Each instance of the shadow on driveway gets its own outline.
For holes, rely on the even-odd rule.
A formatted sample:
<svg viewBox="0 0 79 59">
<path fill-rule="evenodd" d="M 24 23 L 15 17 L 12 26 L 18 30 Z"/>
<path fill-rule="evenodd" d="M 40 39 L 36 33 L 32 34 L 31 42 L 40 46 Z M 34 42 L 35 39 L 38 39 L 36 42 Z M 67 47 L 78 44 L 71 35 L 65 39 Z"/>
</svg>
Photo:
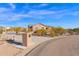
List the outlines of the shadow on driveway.
<svg viewBox="0 0 79 59">
<path fill-rule="evenodd" d="M 11 44 L 22 45 L 22 43 L 14 41 L 15 40 L 6 40 L 7 42 Z"/>
</svg>

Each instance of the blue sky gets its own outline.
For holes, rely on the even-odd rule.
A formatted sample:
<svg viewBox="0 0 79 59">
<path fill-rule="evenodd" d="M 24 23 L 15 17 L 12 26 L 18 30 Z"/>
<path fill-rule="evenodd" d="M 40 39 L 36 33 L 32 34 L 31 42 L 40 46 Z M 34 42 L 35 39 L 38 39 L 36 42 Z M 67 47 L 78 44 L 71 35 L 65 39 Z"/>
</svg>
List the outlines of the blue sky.
<svg viewBox="0 0 79 59">
<path fill-rule="evenodd" d="M 60 26 L 66 28 L 74 28 L 79 27 L 79 4 L 73 3 L 70 4 L 66 3 L 56 3 L 58 4 L 54 3 L 49 4 L 47 3 L 25 3 L 27 4 L 23 3 L 15 3 L 17 4 L 13 3 L 2 3 L 4 4 L 0 3 L 0 26 L 16 26 L 27 27 L 28 24 L 33 24 L 42 23 L 46 25 L 53 26 Z"/>
</svg>

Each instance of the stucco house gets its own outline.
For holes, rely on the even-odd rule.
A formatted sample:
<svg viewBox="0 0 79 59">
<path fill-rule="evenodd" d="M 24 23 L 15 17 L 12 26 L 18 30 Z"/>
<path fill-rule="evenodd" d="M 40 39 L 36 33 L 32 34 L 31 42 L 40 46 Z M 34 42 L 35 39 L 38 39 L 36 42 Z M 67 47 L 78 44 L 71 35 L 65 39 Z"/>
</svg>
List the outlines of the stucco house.
<svg viewBox="0 0 79 59">
<path fill-rule="evenodd" d="M 39 23 L 31 26 L 29 26 L 27 27 L 33 30 L 31 31 L 35 31 L 41 29 L 48 29 L 49 27 L 43 24 Z"/>
</svg>

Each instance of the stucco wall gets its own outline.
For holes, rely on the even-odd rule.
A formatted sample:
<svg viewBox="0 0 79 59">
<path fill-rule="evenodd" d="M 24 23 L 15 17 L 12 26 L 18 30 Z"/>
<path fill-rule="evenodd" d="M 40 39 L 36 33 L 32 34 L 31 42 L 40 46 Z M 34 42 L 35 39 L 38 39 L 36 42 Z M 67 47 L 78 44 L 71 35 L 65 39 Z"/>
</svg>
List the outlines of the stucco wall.
<svg viewBox="0 0 79 59">
<path fill-rule="evenodd" d="M 41 29 L 46 29 L 46 26 L 40 25 L 42 24 L 38 24 L 33 26 L 33 31 Z"/>
<path fill-rule="evenodd" d="M 16 40 L 14 41 L 22 43 L 22 35 L 18 35 L 12 34 L 14 35 L 10 34 L 5 35 L 7 34 L 2 34 L 4 35 L 0 35 L 0 40 Z"/>
</svg>

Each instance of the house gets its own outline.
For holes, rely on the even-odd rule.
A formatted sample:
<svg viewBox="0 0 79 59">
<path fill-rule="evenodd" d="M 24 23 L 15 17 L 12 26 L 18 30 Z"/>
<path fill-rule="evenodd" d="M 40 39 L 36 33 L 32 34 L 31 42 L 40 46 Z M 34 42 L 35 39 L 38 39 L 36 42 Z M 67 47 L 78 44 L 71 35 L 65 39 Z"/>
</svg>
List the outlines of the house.
<svg viewBox="0 0 79 59">
<path fill-rule="evenodd" d="M 40 23 L 39 24 L 31 25 L 27 27 L 29 28 L 33 31 L 35 31 L 41 29 L 48 29 L 49 27 Z"/>
</svg>

